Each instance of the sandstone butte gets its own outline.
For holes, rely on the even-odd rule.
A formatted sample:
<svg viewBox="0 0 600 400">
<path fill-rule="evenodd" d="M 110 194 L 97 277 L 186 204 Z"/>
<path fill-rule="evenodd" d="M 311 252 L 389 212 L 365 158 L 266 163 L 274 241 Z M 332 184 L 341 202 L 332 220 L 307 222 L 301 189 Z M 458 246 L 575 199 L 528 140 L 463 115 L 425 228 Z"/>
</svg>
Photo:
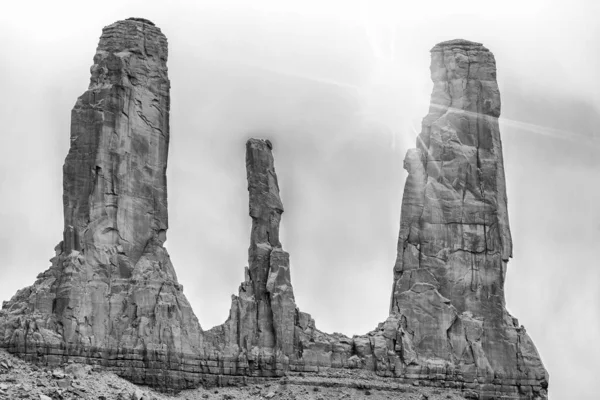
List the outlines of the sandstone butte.
<svg viewBox="0 0 600 400">
<path fill-rule="evenodd" d="M 205 384 L 243 383 L 296 374 L 323 376 L 333 371 L 369 373 L 397 382 L 468 390 L 482 399 L 547 399 L 548 376 L 531 338 L 506 309 L 503 289 L 508 262 L 512 252 L 499 125 L 500 103 L 494 55 L 480 44 L 458 39 L 439 44 L 431 50 L 433 90 L 430 111 L 424 119 L 416 148 L 406 152 L 405 167 L 409 173 L 404 190 L 389 317 L 370 333 L 351 337 L 319 331 L 310 315 L 298 310 L 290 278 L 289 254 L 283 250 L 278 233 L 283 210 L 270 142 L 251 138 L 246 144 L 246 164 L 252 227 L 246 272 L 225 324 L 203 331 L 180 285 L 164 244 L 168 227 L 166 174 L 169 139 L 170 84 L 167 73 L 167 39 L 152 22 L 134 17 L 104 27 L 94 59 L 89 87 L 72 108 L 71 143 L 63 171 L 64 236 L 48 269 L 40 274 L 34 284 L 18 291 L 0 310 L 0 346 L 28 361 L 51 366 L 69 361 L 102 366 L 133 382 L 172 392 Z"/>
</svg>

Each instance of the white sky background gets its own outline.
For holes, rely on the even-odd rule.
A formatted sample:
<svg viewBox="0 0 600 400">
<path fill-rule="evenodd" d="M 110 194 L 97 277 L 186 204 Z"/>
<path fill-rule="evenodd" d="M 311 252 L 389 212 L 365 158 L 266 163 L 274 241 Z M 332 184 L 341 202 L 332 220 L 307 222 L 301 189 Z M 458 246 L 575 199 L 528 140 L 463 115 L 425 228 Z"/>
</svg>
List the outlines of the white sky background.
<svg viewBox="0 0 600 400">
<path fill-rule="evenodd" d="M 150 18 L 169 37 L 169 71 L 172 85 L 171 144 L 168 169 L 170 226 L 167 245 L 181 282 L 204 330 L 223 322 L 229 313 L 230 295 L 237 292 L 247 260 L 250 224 L 244 158 L 245 140 L 252 135 L 272 140 L 284 207 L 282 244 L 291 255 L 292 276 L 298 307 L 312 314 L 321 330 L 351 335 L 370 331 L 387 316 L 400 215 L 401 197 L 406 174 L 401 165 L 407 148 L 413 147 L 433 89 L 429 76 L 429 49 L 441 41 L 458 38 L 481 42 L 495 54 L 503 106 L 501 123 L 514 255 L 507 272 L 506 295 L 508 308 L 532 336 L 550 373 L 550 399 L 599 399 L 600 263 L 597 251 L 600 240 L 600 4 L 593 1 L 399 1 L 383 2 L 279 1 L 225 2 L 105 1 L 97 2 L 70 1 L 4 2 L 0 7 L 0 133 L 0 300 L 8 300 L 17 290 L 34 282 L 36 275 L 46 269 L 62 234 L 62 166 L 69 147 L 70 110 L 89 83 L 89 70 L 102 27 L 131 16 Z"/>
</svg>

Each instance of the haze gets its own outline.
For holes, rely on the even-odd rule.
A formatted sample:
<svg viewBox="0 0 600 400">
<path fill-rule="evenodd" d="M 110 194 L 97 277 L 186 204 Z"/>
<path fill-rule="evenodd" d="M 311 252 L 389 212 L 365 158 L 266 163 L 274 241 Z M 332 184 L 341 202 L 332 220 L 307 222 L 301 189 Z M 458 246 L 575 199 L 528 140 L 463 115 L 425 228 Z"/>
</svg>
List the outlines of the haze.
<svg viewBox="0 0 600 400">
<path fill-rule="evenodd" d="M 168 171 L 170 224 L 167 246 L 181 282 L 204 330 L 223 322 L 229 313 L 230 295 L 236 293 L 247 261 L 250 226 L 243 147 L 248 136 L 271 139 L 284 207 L 281 243 L 291 255 L 292 276 L 298 307 L 312 314 L 321 330 L 351 335 L 369 331 L 387 317 L 400 216 L 401 197 L 406 174 L 401 165 L 407 148 L 412 148 L 427 110 L 432 86 L 429 76 L 429 49 L 441 41 L 460 38 L 481 42 L 495 54 L 503 106 L 501 124 L 514 255 L 508 267 L 506 287 L 507 307 L 529 331 L 550 373 L 550 399 L 600 399 L 596 383 L 600 356 L 600 263 L 596 252 L 600 241 L 600 49 L 599 2 L 590 1 L 483 1 L 355 2 L 348 1 L 244 2 L 106 1 L 97 2 L 65 1 L 4 3 L 0 14 L 0 70 L 2 138 L 0 149 L 0 298 L 7 301 L 17 290 L 33 283 L 37 274 L 45 270 L 62 235 L 62 165 L 69 146 L 70 110 L 89 83 L 89 70 L 102 27 L 132 16 L 151 19 L 169 38 L 169 71 L 172 85 L 171 140 Z"/>
</svg>

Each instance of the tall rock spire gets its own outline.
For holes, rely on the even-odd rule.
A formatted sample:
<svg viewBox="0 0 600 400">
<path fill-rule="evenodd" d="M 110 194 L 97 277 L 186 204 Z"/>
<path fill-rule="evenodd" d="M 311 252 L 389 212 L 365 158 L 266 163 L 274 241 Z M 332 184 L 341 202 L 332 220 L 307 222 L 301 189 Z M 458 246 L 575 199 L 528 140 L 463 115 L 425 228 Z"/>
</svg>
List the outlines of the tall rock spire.
<svg viewBox="0 0 600 400">
<path fill-rule="evenodd" d="M 84 251 L 87 260 L 93 262 L 107 248 L 115 249 L 119 256 L 119 273 L 128 275 L 150 241 L 164 242 L 168 225 L 166 175 L 169 134 L 170 83 L 167 74 L 167 38 L 154 26 L 139 19 L 119 22 L 104 28 L 94 59 L 89 88 L 77 101 L 72 113 L 71 124 L 71 146 L 64 165 L 64 249 L 68 254 L 71 250 Z"/>
<path fill-rule="evenodd" d="M 283 250 L 279 237 L 279 228 L 283 206 L 279 193 L 279 189 L 270 140 L 249 139 L 246 144 L 246 166 L 249 196 L 249 213 L 252 220 L 252 225 L 248 255 L 248 266 L 245 270 L 245 281 L 241 284 L 238 296 L 233 296 L 229 319 L 223 324 L 207 332 L 207 340 L 216 344 L 217 348 L 225 348 L 227 353 L 236 369 L 247 368 L 247 372 L 264 376 L 283 373 L 283 369 L 272 361 L 290 356 L 294 353 L 294 337 L 297 313 L 291 280 L 289 262 L 289 254 Z M 240 367 L 239 359 L 247 360 Z"/>
<path fill-rule="evenodd" d="M 296 306 L 291 281 L 289 265 L 289 254 L 283 250 L 279 237 L 279 228 L 283 206 L 279 193 L 279 187 L 272 154 L 272 144 L 267 140 L 250 139 L 246 144 L 246 163 L 249 197 L 249 213 L 252 219 L 252 227 L 248 256 L 249 260 L 248 277 L 258 306 L 258 334 L 253 341 L 251 337 L 249 342 L 257 342 L 262 346 L 272 346 L 289 355 L 293 352 L 293 328 L 295 321 Z"/>
<path fill-rule="evenodd" d="M 505 309 L 504 286 L 507 263 L 513 252 L 508 220 L 505 180 L 498 118 L 500 114 L 500 98 L 496 77 L 496 66 L 493 54 L 480 44 L 462 40 L 453 40 L 436 45 L 431 51 L 431 75 L 434 85 L 429 113 L 424 119 L 416 148 L 408 151 L 405 160 L 405 167 L 409 173 L 404 190 L 398 247 L 390 312 L 400 317 L 418 358 L 432 360 L 450 360 L 466 372 L 476 375 L 531 376 L 547 381 L 547 375 L 535 348 L 525 331 Z"/>
<path fill-rule="evenodd" d="M 197 354 L 202 344 L 201 329 L 178 281 L 164 243 L 168 226 L 166 173 L 169 136 L 169 81 L 167 73 L 167 40 L 160 30 L 147 20 L 132 18 L 104 27 L 95 56 L 88 90 L 78 99 L 72 112 L 70 149 L 64 164 L 64 240 L 57 247 L 50 269 L 39 275 L 34 285 L 18 292 L 3 308 L 0 318 L 0 345 L 31 360 L 54 364 L 71 359 L 108 366 L 135 382 L 173 388 L 184 387 L 186 378 L 180 368 Z"/>
</svg>

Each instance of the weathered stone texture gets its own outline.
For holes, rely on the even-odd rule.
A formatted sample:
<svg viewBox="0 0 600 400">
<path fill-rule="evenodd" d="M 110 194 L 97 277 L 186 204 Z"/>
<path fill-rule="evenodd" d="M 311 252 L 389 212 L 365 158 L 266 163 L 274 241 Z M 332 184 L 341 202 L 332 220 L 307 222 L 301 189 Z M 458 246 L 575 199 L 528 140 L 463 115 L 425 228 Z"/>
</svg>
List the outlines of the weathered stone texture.
<svg viewBox="0 0 600 400">
<path fill-rule="evenodd" d="M 226 380 L 236 381 L 233 375 L 247 375 L 261 377 L 279 376 L 287 372 L 322 373 L 332 368 L 373 371 L 377 375 L 405 383 L 417 381 L 429 385 L 475 391 L 483 399 L 491 399 L 501 395 L 513 399 L 546 397 L 547 374 L 531 341 L 524 331 L 504 309 L 503 297 L 487 295 L 493 290 L 502 292 L 503 281 L 488 283 L 496 287 L 471 300 L 472 308 L 459 310 L 445 294 L 451 298 L 456 283 L 439 276 L 438 270 L 419 266 L 408 269 L 408 278 L 397 275 L 391 312 L 388 319 L 371 332 L 350 338 L 339 333 L 327 334 L 319 331 L 310 315 L 300 311 L 295 304 L 289 273 L 289 256 L 281 248 L 278 233 L 283 210 L 269 142 L 250 138 L 246 146 L 247 171 L 252 225 L 249 265 L 238 296 L 233 296 L 229 320 L 205 333 L 205 350 L 218 360 L 209 368 L 212 374 L 231 375 Z M 426 189 L 421 189 L 414 181 L 427 182 L 426 168 L 421 163 L 407 164 L 410 173 L 403 205 L 425 195 Z M 416 215 L 406 214 L 403 207 L 402 226 L 406 226 L 407 215 L 417 225 L 425 210 Z M 456 232 L 451 230 L 442 237 L 452 241 Z M 408 160 L 421 150 L 412 150 L 407 155 Z M 505 269 L 498 269 L 502 280 Z M 453 294 L 460 301 L 461 294 Z M 461 260 L 455 259 L 461 269 Z"/>
<path fill-rule="evenodd" d="M 453 365 L 465 373 L 477 375 L 511 376 L 547 382 L 547 374 L 533 344 L 525 332 L 505 309 L 504 284 L 507 263 L 513 252 L 508 220 L 504 170 L 498 119 L 500 112 L 500 96 L 496 79 L 496 67 L 493 54 L 480 44 L 462 40 L 455 40 L 438 44 L 432 50 L 431 75 L 434 85 L 429 113 L 423 120 L 422 131 L 417 140 L 417 148 L 407 151 L 405 167 L 409 174 L 404 191 L 391 309 L 392 314 L 400 315 L 418 359 L 440 365 Z"/>
<path fill-rule="evenodd" d="M 206 339 L 216 347 L 227 348 L 226 352 L 242 359 L 243 364 L 249 363 L 248 368 L 254 372 L 254 361 L 256 357 L 272 359 L 272 367 L 258 368 L 259 375 L 276 373 L 276 359 L 289 356 L 294 352 L 294 330 L 296 315 L 296 308 L 290 274 L 289 254 L 283 250 L 279 237 L 279 228 L 283 206 L 279 194 L 279 189 L 270 142 L 257 139 L 249 139 L 246 145 L 246 162 L 249 197 L 249 213 L 252 219 L 251 239 L 248 253 L 249 265 L 245 271 L 246 280 L 241 284 L 238 296 L 232 296 L 232 305 L 229 318 L 223 326 L 215 327 L 206 334 L 212 339 Z M 260 371 L 264 369 L 273 371 Z"/>
<path fill-rule="evenodd" d="M 409 174 L 405 186 L 389 318 L 367 334 L 353 337 L 319 332 L 312 317 L 297 308 L 291 283 L 289 254 L 283 250 L 278 233 L 283 210 L 270 141 L 251 138 L 246 144 L 246 165 L 252 226 L 245 279 L 233 300 L 226 323 L 203 332 L 182 290 L 164 245 L 168 226 L 166 172 L 169 137 L 169 88 L 166 38 L 150 21 L 134 18 L 105 27 L 95 57 L 89 89 L 77 101 L 72 113 L 71 147 L 64 166 L 64 239 L 58 246 L 50 268 L 31 286 L 21 290 L 0 310 L 0 346 L 31 361 L 52 365 L 67 361 L 102 365 L 135 382 L 166 390 L 178 390 L 203 384 L 243 383 L 296 372 L 327 374 L 330 369 L 365 370 L 398 383 L 415 383 L 473 391 L 482 399 L 545 399 L 549 377 L 532 342 L 522 326 L 505 310 L 504 281 L 512 246 L 508 222 L 502 152 L 498 122 L 500 102 L 494 57 L 483 45 L 458 39 L 433 47 L 431 73 L 434 86 L 429 114 L 424 118 L 416 149 L 408 150 L 404 164 Z"/>
<path fill-rule="evenodd" d="M 72 112 L 70 151 L 64 163 L 64 240 L 58 246 L 50 268 L 39 276 L 35 284 L 18 292 L 3 308 L 0 318 L 0 345 L 33 360 L 52 363 L 74 356 L 81 356 L 117 369 L 121 374 L 141 383 L 177 386 L 182 374 L 169 372 L 196 355 L 202 344 L 200 326 L 179 284 L 164 243 L 168 226 L 166 173 L 169 138 L 169 80 L 167 74 L 167 40 L 158 28 L 144 20 L 125 20 L 104 28 L 95 56 L 88 90 L 78 99 Z"/>
</svg>

